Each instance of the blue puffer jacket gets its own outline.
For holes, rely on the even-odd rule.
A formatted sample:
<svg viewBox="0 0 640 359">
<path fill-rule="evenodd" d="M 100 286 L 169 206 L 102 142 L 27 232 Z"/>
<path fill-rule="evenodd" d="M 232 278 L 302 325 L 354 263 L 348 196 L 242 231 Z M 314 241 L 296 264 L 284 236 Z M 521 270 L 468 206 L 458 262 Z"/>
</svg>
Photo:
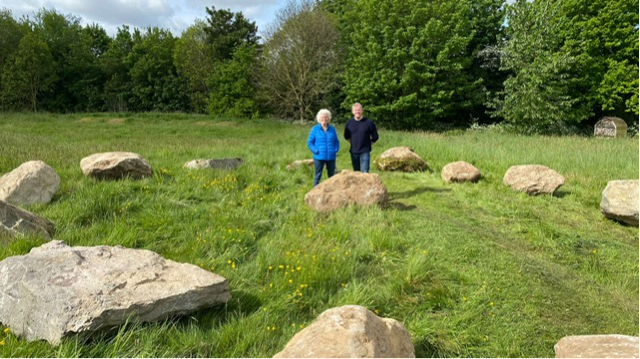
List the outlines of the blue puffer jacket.
<svg viewBox="0 0 640 359">
<path fill-rule="evenodd" d="M 309 135 L 307 143 L 308 147 L 313 154 L 313 158 L 316 160 L 335 160 L 340 146 L 338 137 L 334 126 L 329 125 L 327 131 L 325 132 L 320 124 L 318 124 L 312 128 Z"/>
</svg>

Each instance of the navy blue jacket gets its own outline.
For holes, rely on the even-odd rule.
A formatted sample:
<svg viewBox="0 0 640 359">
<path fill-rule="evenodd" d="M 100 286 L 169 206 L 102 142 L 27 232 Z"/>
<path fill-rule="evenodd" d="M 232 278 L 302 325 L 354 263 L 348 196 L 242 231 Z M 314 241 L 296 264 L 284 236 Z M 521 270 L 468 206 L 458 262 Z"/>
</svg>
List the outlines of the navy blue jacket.
<svg viewBox="0 0 640 359">
<path fill-rule="evenodd" d="M 344 137 L 346 140 L 350 140 L 351 146 L 350 152 L 356 154 L 367 153 L 372 151 L 371 145 L 377 141 L 379 137 L 374 122 L 365 117 L 363 117 L 360 121 L 356 121 L 353 117 L 345 124 Z"/>
<path fill-rule="evenodd" d="M 334 126 L 329 125 L 327 131 L 322 130 L 322 125 L 318 124 L 311 129 L 308 139 L 307 146 L 313 154 L 313 158 L 316 160 L 323 160 L 327 161 L 336 159 L 336 155 L 340 146 L 338 136 Z"/>
</svg>

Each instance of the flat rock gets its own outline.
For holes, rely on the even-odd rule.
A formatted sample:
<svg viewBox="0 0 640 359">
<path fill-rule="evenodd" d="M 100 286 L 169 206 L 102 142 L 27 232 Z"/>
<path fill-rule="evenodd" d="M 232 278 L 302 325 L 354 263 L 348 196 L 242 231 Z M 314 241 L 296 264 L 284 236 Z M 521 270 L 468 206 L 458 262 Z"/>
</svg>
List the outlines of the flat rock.
<svg viewBox="0 0 640 359">
<path fill-rule="evenodd" d="M 609 181 L 603 192 L 600 207 L 601 211 L 605 217 L 635 226 L 639 226 L 639 213 L 638 209 L 639 197 L 639 180 L 615 180 Z"/>
<path fill-rule="evenodd" d="M 47 238 L 52 238 L 54 231 L 54 224 L 49 220 L 0 200 L 0 231 L 14 235 L 35 234 Z"/>
<path fill-rule="evenodd" d="M 12 171 L 0 177 L 0 200 L 17 205 L 27 205 L 39 203 L 48 204 L 60 186 L 60 177 L 53 168 L 42 161 L 29 161 L 22 164 Z"/>
<path fill-rule="evenodd" d="M 138 154 L 129 152 L 106 152 L 104 153 L 97 153 L 82 159 L 80 163 L 84 175 L 94 178 L 104 180 L 116 180 L 128 177 L 135 179 L 139 179 L 150 176 L 153 173 L 151 167 L 147 161 Z"/>
<path fill-rule="evenodd" d="M 403 325 L 394 319 L 379 317 L 364 307 L 353 305 L 348 305 L 343 307 L 333 308 L 325 311 L 309 326 L 298 333 L 289 341 L 284 350 L 276 354 L 274 358 L 415 358 L 415 351 L 409 333 Z"/>
<path fill-rule="evenodd" d="M 530 195 L 547 194 L 551 194 L 565 183 L 565 178 L 552 169 L 542 165 L 520 165 L 510 167 L 505 174 L 503 180 L 503 184 L 510 186 L 514 190 L 526 193 Z"/>
<path fill-rule="evenodd" d="M 388 199 L 387 194 L 387 190 L 377 174 L 356 172 L 348 170 L 343 170 L 342 172 L 320 183 L 305 195 L 305 203 L 310 207 L 319 212 L 328 212 L 339 208 L 354 205 L 365 206 L 377 205 L 383 207 L 387 204 Z"/>
<path fill-rule="evenodd" d="M 25 255 L 10 257 L 0 261 L 0 322 L 11 328 L 12 332 L 29 340 L 44 340 L 57 345 L 63 337 L 76 333 L 90 333 L 105 328 L 111 328 L 132 320 L 150 322 L 227 302 L 231 297 L 227 279 L 193 265 L 166 260 L 156 253 L 146 250 L 124 248 L 119 246 L 71 247 L 60 241 L 51 241 Z"/>
<path fill-rule="evenodd" d="M 623 335 L 581 335 L 579 336 L 568 336 L 561 339 L 554 347 L 556 358 L 639 358 L 639 337 Z"/>
<path fill-rule="evenodd" d="M 450 163 L 443 167 L 441 174 L 442 179 L 446 182 L 450 183 L 455 182 L 475 182 L 479 180 L 481 173 L 476 167 L 469 163 L 464 161 L 459 161 Z"/>
<path fill-rule="evenodd" d="M 244 162 L 241 158 L 224 158 L 222 159 L 196 159 L 188 162 L 184 164 L 184 168 L 195 169 L 217 169 L 234 170 Z"/>
<path fill-rule="evenodd" d="M 427 163 L 408 146 L 397 147 L 391 148 L 381 154 L 374 162 L 378 169 L 382 171 L 397 171 L 408 172 L 423 171 L 428 169 Z"/>
<path fill-rule="evenodd" d="M 286 168 L 288 170 L 292 170 L 304 167 L 309 167 L 313 168 L 314 166 L 314 160 L 312 159 L 307 159 L 303 160 L 297 160 L 287 165 Z"/>
</svg>

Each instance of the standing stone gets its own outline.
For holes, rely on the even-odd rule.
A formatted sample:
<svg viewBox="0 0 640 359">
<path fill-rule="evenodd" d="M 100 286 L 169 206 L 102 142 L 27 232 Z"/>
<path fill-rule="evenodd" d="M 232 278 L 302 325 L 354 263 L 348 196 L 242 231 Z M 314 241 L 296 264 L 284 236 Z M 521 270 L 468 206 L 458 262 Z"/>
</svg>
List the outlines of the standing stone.
<svg viewBox="0 0 640 359">
<path fill-rule="evenodd" d="M 80 163 L 83 173 L 87 176 L 103 180 L 114 180 L 121 179 L 125 177 L 130 177 L 134 179 L 139 179 L 150 176 L 153 173 L 151 167 L 145 159 L 136 153 L 124 152 L 107 152 L 105 153 L 99 153 L 83 158 Z"/>
<path fill-rule="evenodd" d="M 551 194 L 565 183 L 565 178 L 552 169 L 542 165 L 521 165 L 509 167 L 503 179 L 503 184 L 510 186 L 514 190 L 524 192 L 530 195 L 547 194 Z"/>
<path fill-rule="evenodd" d="M 305 203 L 318 212 L 328 212 L 342 207 L 346 207 L 352 205 L 366 206 L 377 205 L 383 207 L 387 204 L 387 190 L 377 174 L 364 173 L 347 170 L 343 170 L 342 172 L 320 183 L 305 195 Z"/>
<path fill-rule="evenodd" d="M 374 162 L 378 169 L 382 171 L 397 171 L 408 172 L 423 171 L 428 169 L 427 163 L 408 146 L 402 146 L 389 149 L 381 154 Z"/>
<path fill-rule="evenodd" d="M 614 181 L 609 181 L 602 194 L 602 199 L 600 205 L 601 211 L 605 217 L 623 222 L 630 225 L 639 226 L 639 213 L 638 209 L 639 197 L 639 180 L 616 180 Z"/>
<path fill-rule="evenodd" d="M 444 181 L 449 183 L 456 182 L 476 182 L 480 178 L 481 174 L 477 168 L 471 164 L 464 161 L 459 161 L 457 162 L 449 163 L 442 169 L 441 176 Z"/>
<path fill-rule="evenodd" d="M 54 225 L 51 221 L 0 200 L 0 231 L 14 235 L 34 234 L 48 238 L 52 238 L 54 231 Z"/>
<path fill-rule="evenodd" d="M 343 307 L 333 308 L 325 311 L 309 326 L 294 336 L 282 351 L 276 354 L 274 358 L 415 358 L 415 351 L 409 333 L 403 325 L 394 319 L 379 317 L 364 307 L 353 305 L 348 305 Z"/>
<path fill-rule="evenodd" d="M 54 169 L 42 161 L 29 161 L 22 164 L 18 167 L 0 178 L 0 199 L 7 202 L 18 205 L 27 205 L 39 203 L 49 203 L 59 187 L 60 183 L 60 178 Z"/>
<path fill-rule="evenodd" d="M 234 170 L 244 162 L 241 158 L 225 158 L 223 159 L 196 159 L 188 162 L 184 164 L 184 168 L 195 169 L 217 169 Z"/>
<path fill-rule="evenodd" d="M 556 358 L 639 358 L 639 337 L 620 335 L 582 335 L 580 336 L 568 336 L 561 339 L 554 347 Z"/>
<path fill-rule="evenodd" d="M 62 337 L 77 333 L 91 333 L 103 328 L 112 328 L 131 320 L 150 322 L 227 302 L 231 297 L 226 279 L 193 265 L 166 260 L 157 254 L 147 250 L 128 249 L 118 246 L 70 247 L 61 241 L 53 241 L 33 249 L 26 255 L 10 257 L 0 261 L 0 322 L 11 328 L 12 332 L 31 341 L 43 339 L 53 344 L 58 344 Z"/>
</svg>

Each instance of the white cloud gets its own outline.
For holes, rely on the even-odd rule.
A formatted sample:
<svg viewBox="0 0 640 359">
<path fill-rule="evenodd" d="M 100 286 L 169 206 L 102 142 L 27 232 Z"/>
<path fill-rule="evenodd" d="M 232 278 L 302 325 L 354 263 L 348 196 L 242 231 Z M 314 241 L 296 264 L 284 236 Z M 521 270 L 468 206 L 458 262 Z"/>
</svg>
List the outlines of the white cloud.
<svg viewBox="0 0 640 359">
<path fill-rule="evenodd" d="M 198 18 L 203 19 L 207 18 L 206 7 L 214 7 L 218 9 L 229 9 L 235 12 L 241 12 L 251 21 L 255 21 L 261 33 L 273 19 L 275 12 L 285 4 L 285 0 L 221 0 L 213 2 L 209 0 L 76 0 L 0 0 L 0 8 L 6 8 L 12 11 L 14 18 L 19 18 L 25 15 L 32 17 L 34 13 L 43 8 L 50 10 L 55 10 L 65 15 L 69 14 L 80 17 L 84 24 L 99 23 L 111 36 L 115 35 L 117 28 L 126 25 L 143 29 L 156 26 L 164 29 L 168 29 L 176 36 L 180 36 L 182 32 Z"/>
</svg>

